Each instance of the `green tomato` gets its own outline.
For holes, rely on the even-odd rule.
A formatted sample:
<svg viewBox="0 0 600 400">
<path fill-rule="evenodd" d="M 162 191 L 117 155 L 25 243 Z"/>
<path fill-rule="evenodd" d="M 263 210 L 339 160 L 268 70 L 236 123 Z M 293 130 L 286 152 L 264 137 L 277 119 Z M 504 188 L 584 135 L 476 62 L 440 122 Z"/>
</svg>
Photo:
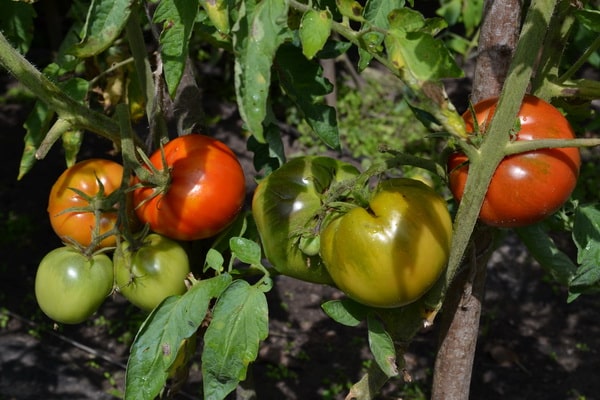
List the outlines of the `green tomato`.
<svg viewBox="0 0 600 400">
<path fill-rule="evenodd" d="M 323 195 L 335 183 L 355 177 L 360 173 L 354 166 L 331 158 L 319 156 L 305 156 L 289 161 L 260 182 L 253 196 L 252 209 L 264 251 L 266 257 L 276 270 L 282 274 L 313 283 L 331 284 L 333 283 L 319 256 L 319 242 L 318 235 L 306 236 L 306 229 L 315 223 L 313 219 L 321 208 Z"/>
<path fill-rule="evenodd" d="M 394 308 L 414 302 L 430 289 L 444 270 L 448 259 L 452 234 L 452 222 L 444 199 L 422 182 L 410 179 L 392 179 L 380 183 L 369 202 L 368 208 L 357 207 L 329 223 L 321 233 L 321 256 L 335 284 L 351 298 L 366 305 L 383 308 Z"/>
<path fill-rule="evenodd" d="M 38 267 L 35 280 L 35 295 L 39 306 L 47 316 L 58 323 L 71 324 L 77 324 L 84 321 L 94 314 L 113 289 L 113 266 L 109 257 L 102 253 L 87 257 L 74 247 L 65 246 L 53 250 L 44 256 Z"/>
<path fill-rule="evenodd" d="M 186 290 L 185 280 L 190 271 L 188 256 L 186 252 L 180 244 L 159 234 L 152 233 L 147 236 L 139 248 L 132 248 L 129 242 L 123 241 L 116 250 L 113 259 L 115 270 L 115 279 L 118 290 L 133 304 L 145 311 L 151 311 L 165 299 L 170 296 L 183 294 Z"/>
</svg>

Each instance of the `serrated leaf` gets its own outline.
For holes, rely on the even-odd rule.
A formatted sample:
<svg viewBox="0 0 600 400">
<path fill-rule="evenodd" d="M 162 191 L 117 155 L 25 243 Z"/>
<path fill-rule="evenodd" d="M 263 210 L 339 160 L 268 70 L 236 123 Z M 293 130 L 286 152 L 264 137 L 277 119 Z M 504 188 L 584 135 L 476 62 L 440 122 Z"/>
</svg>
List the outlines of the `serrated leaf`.
<svg viewBox="0 0 600 400">
<path fill-rule="evenodd" d="M 576 208 L 573 226 L 573 238 L 578 250 L 577 259 L 580 266 L 575 275 L 571 281 L 571 286 L 579 286 L 584 287 L 593 285 L 600 281 L 600 210 L 593 205 Z"/>
<path fill-rule="evenodd" d="M 323 103 L 317 96 L 323 96 L 331 92 L 332 86 L 322 75 L 323 71 L 320 64 L 308 60 L 303 56 L 298 48 L 292 45 L 285 45 L 280 48 L 276 58 L 279 82 L 285 92 L 299 109 L 309 125 L 325 144 L 334 149 L 339 149 L 340 145 L 339 134 L 335 109 Z"/>
<path fill-rule="evenodd" d="M 120 35 L 128 20 L 134 0 L 92 0 L 88 12 L 85 25 L 82 34 L 82 40 L 71 49 L 71 54 L 81 58 L 90 57 L 96 55 L 110 47 L 113 43 Z"/>
<path fill-rule="evenodd" d="M 6 38 L 21 54 L 25 54 L 28 50 L 33 38 L 34 28 L 33 23 L 34 19 L 37 15 L 32 4 L 27 4 L 22 2 L 10 1 L 4 1 L 0 3 L 0 29 Z"/>
<path fill-rule="evenodd" d="M 549 271 L 556 281 L 563 285 L 568 285 L 577 268 L 573 261 L 563 252 L 558 248 L 552 239 L 540 224 L 519 228 L 515 230 L 521 240 L 526 246 L 531 254 L 542 267 Z"/>
<path fill-rule="evenodd" d="M 346 326 L 356 326 L 366 319 L 369 312 L 368 308 L 348 298 L 345 298 L 341 300 L 333 300 L 325 302 L 321 306 L 326 314 L 335 321 Z"/>
<path fill-rule="evenodd" d="M 587 29 L 593 32 L 600 32 L 600 10 L 580 9 L 575 12 L 575 15 L 578 21 Z"/>
<path fill-rule="evenodd" d="M 204 350 L 202 356 L 202 368 L 204 395 L 204 399 L 211 400 L 221 400 L 234 390 L 241 381 L 245 380 L 248 366 L 256 359 L 260 342 L 268 336 L 268 307 L 265 295 L 262 291 L 243 280 L 235 280 L 219 298 L 213 310 L 213 317 L 204 337 Z"/>
<path fill-rule="evenodd" d="M 327 10 L 319 11 L 311 9 L 304 14 L 302 18 L 299 31 L 299 35 L 302 46 L 303 53 L 308 59 L 312 59 L 324 46 L 331 32 L 332 22 L 332 14 Z"/>
<path fill-rule="evenodd" d="M 211 300 L 219 296 L 231 283 L 231 275 L 224 274 L 216 277 L 197 282 L 183 296 L 173 296 L 168 298 L 146 318 L 137 334 L 132 346 L 126 373 L 125 399 L 152 399 L 156 397 L 164 386 L 168 373 L 169 368 L 174 360 L 181 342 L 194 334 L 204 319 Z"/>
<path fill-rule="evenodd" d="M 239 111 L 248 129 L 256 138 L 259 142 L 264 143 L 263 122 L 267 114 L 267 102 L 271 78 L 271 69 L 274 57 L 278 48 L 289 35 L 287 24 L 288 3 L 284 0 L 273 0 L 269 1 L 263 1 L 255 5 L 250 2 L 241 2 L 238 19 L 232 28 L 235 59 L 234 71 L 236 92 Z"/>
<path fill-rule="evenodd" d="M 398 367 L 396 363 L 396 353 L 392 338 L 387 331 L 386 331 L 382 322 L 372 315 L 367 316 L 368 340 L 370 349 L 379 367 L 388 377 L 392 377 L 398 375 Z"/>
<path fill-rule="evenodd" d="M 164 75 L 170 97 L 174 97 L 182 77 L 184 71 L 189 49 L 189 42 L 193 29 L 196 16 L 198 12 L 199 6 L 198 2 L 183 0 L 164 0 L 159 2 L 153 18 L 154 22 L 158 23 L 162 23 L 162 29 L 159 41 L 161 45 L 161 58 L 163 63 Z"/>
</svg>

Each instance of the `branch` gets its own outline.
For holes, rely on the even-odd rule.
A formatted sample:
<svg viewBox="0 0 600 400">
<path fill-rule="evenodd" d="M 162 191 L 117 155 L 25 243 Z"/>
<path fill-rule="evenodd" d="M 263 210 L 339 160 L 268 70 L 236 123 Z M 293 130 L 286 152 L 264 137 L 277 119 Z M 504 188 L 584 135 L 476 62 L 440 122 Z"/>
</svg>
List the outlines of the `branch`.
<svg viewBox="0 0 600 400">
<path fill-rule="evenodd" d="M 70 97 L 38 70 L 15 49 L 9 43 L 0 31 L 0 64 L 5 68 L 33 93 L 40 100 L 56 111 L 60 119 L 74 127 L 91 131 L 110 140 L 119 146 L 119 128 L 116 122 L 103 114 L 92 110 Z"/>
</svg>

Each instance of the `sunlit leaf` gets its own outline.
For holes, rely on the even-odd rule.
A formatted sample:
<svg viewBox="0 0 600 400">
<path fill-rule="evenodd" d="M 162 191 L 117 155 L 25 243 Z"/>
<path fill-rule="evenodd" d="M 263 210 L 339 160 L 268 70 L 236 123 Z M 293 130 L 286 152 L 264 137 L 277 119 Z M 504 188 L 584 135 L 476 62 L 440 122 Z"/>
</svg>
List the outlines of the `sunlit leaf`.
<svg viewBox="0 0 600 400">
<path fill-rule="evenodd" d="M 257 357 L 260 342 L 268 336 L 268 307 L 265 293 L 244 280 L 235 280 L 219 298 L 214 308 L 211 322 L 204 336 L 204 348 L 202 356 L 202 369 L 204 393 L 204 399 L 211 400 L 218 400 L 223 399 L 236 388 L 240 381 L 245 380 L 248 367 Z"/>
<path fill-rule="evenodd" d="M 367 322 L 369 347 L 379 367 L 388 377 L 392 377 L 398 375 L 398 368 L 396 362 L 396 354 L 392 338 L 386 331 L 382 322 L 372 315 L 368 315 Z"/>
<path fill-rule="evenodd" d="M 114 43 L 115 39 L 119 37 L 128 20 L 134 0 L 92 0 L 89 9 L 85 25 L 82 34 L 82 40 L 71 49 L 71 53 L 80 58 L 84 58 L 93 56 L 105 50 Z"/>
<path fill-rule="evenodd" d="M 239 111 L 248 129 L 260 143 L 264 143 L 263 122 L 267 114 L 267 102 L 271 80 L 271 68 L 276 51 L 288 35 L 287 22 L 288 3 L 284 0 L 271 0 L 254 4 L 250 1 L 240 4 L 239 17 L 232 29 L 235 58 L 235 86 Z"/>
<path fill-rule="evenodd" d="M 331 32 L 332 20 L 332 14 L 327 10 L 323 11 L 309 10 L 303 16 L 299 31 L 300 41 L 301 39 L 303 53 L 308 59 L 312 59 L 324 46 Z"/>
<path fill-rule="evenodd" d="M 198 12 L 199 6 L 197 2 L 185 0 L 163 0 L 159 2 L 153 18 L 155 22 L 162 23 L 162 29 L 159 41 L 161 45 L 161 56 L 163 64 L 165 78 L 170 96 L 174 97 L 184 72 L 186 62 L 188 55 L 188 48 L 189 42 L 193 29 L 196 16 Z"/>
<path fill-rule="evenodd" d="M 126 373 L 125 399 L 154 399 L 159 394 L 165 383 L 170 368 L 176 357 L 179 348 L 183 340 L 192 336 L 205 318 L 211 300 L 219 296 L 231 283 L 231 275 L 224 274 L 213 278 L 200 281 L 193 285 L 188 292 L 181 296 L 173 296 L 168 298 L 148 316 L 139 330 L 132 346 Z"/>
</svg>

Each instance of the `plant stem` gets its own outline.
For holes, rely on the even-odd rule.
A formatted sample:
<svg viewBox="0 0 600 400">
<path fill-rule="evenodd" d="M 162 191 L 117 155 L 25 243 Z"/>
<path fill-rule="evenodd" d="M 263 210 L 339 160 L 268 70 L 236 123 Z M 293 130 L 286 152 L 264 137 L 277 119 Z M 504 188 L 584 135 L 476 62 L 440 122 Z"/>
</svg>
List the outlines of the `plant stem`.
<svg viewBox="0 0 600 400">
<path fill-rule="evenodd" d="M 85 129 L 96 133 L 110 140 L 119 146 L 119 130 L 116 122 L 105 115 L 89 109 L 66 94 L 37 69 L 9 44 L 4 35 L 0 31 L 0 64 L 4 67 L 32 92 L 35 96 L 45 103 L 58 114 L 59 118 L 70 124 L 75 128 Z"/>
<path fill-rule="evenodd" d="M 600 145 L 600 138 L 578 138 L 576 139 L 540 139 L 528 141 L 518 141 L 512 142 L 506 145 L 504 153 L 506 156 L 520 153 L 542 149 L 556 148 L 589 147 Z"/>
</svg>

